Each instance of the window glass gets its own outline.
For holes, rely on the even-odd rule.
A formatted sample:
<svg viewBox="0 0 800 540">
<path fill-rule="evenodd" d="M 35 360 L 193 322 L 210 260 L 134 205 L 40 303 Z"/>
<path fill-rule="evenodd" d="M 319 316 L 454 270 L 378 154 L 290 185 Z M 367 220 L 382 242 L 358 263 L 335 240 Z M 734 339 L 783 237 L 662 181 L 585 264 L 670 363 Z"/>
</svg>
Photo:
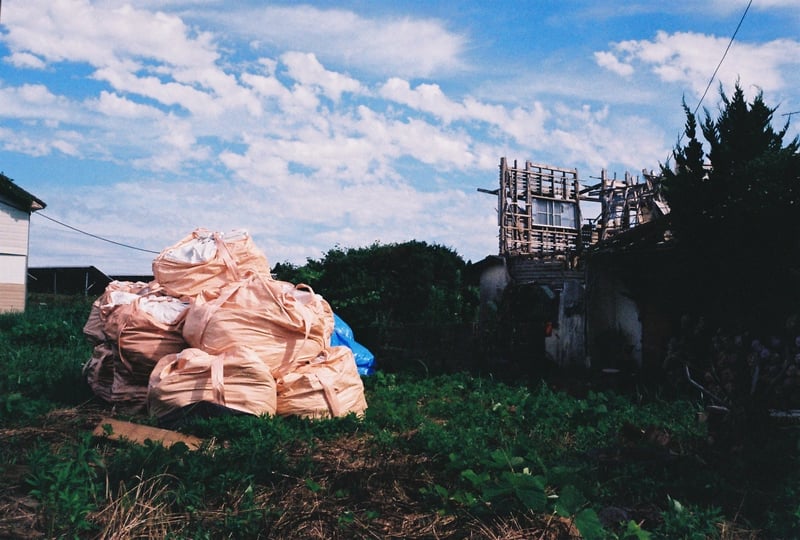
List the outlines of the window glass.
<svg viewBox="0 0 800 540">
<path fill-rule="evenodd" d="M 572 204 L 543 199 L 534 199 L 535 220 L 535 224 L 575 228 L 575 221 L 574 208 Z"/>
</svg>

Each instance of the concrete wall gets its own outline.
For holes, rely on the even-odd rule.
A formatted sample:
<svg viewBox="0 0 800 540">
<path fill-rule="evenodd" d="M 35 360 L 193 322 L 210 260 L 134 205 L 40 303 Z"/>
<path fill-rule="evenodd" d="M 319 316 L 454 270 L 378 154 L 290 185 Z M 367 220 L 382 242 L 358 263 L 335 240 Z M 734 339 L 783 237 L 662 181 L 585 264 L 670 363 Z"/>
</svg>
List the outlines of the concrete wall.
<svg viewBox="0 0 800 540">
<path fill-rule="evenodd" d="M 560 367 L 589 367 L 585 344 L 586 340 L 585 325 L 585 291 L 583 282 L 576 280 L 566 280 L 563 285 L 559 300 L 557 325 L 551 336 L 545 339 L 545 348 L 549 357 Z"/>
<path fill-rule="evenodd" d="M 487 265 L 481 273 L 479 282 L 480 294 L 479 322 L 485 322 L 494 316 L 494 311 L 499 304 L 504 290 L 510 281 L 510 277 L 502 260 L 498 259 L 495 264 Z"/>
<path fill-rule="evenodd" d="M 535 261 L 528 264 L 520 276 L 526 278 L 523 282 L 533 282 L 542 284 L 557 292 L 559 298 L 558 311 L 552 322 L 554 326 L 552 334 L 544 340 L 545 352 L 550 360 L 560 367 L 589 367 L 586 351 L 585 285 L 581 273 L 557 270 L 539 261 Z M 480 277 L 480 303 L 479 320 L 482 324 L 493 320 L 505 290 L 513 281 L 507 267 L 499 257 L 494 263 L 483 267 Z"/>
<path fill-rule="evenodd" d="M 587 340 L 592 366 L 600 368 L 634 369 L 642 366 L 642 324 L 639 314 L 639 309 L 622 280 L 614 272 L 613 267 L 597 265 L 591 270 L 587 294 Z"/>
</svg>

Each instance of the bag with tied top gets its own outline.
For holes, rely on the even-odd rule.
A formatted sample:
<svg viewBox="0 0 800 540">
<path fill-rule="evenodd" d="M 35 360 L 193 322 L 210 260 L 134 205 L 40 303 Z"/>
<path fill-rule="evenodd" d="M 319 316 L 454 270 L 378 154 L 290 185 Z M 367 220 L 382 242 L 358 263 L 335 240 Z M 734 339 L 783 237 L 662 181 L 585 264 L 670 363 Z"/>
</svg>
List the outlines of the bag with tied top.
<svg viewBox="0 0 800 540">
<path fill-rule="evenodd" d="M 167 355 L 158 362 L 150 377 L 148 389 L 148 408 L 151 415 L 161 418 L 172 412 L 193 404 L 204 402 L 255 415 L 274 415 L 276 408 L 276 391 L 275 382 L 269 370 L 255 352 L 245 347 L 233 347 L 216 355 L 191 347 L 178 353 Z"/>
<path fill-rule="evenodd" d="M 122 319 L 118 326 L 118 342 L 120 359 L 129 369 L 135 380 L 146 388 L 150 373 L 155 365 L 163 356 L 183 350 L 187 345 L 183 337 L 182 329 L 188 304 L 170 296 L 143 296 L 117 311 Z"/>
<path fill-rule="evenodd" d="M 236 230 L 226 234 L 199 228 L 173 246 L 162 251 L 153 262 L 152 266 L 155 279 L 169 295 L 179 298 L 185 296 L 192 297 L 205 290 L 214 291 L 231 282 L 239 280 L 248 272 L 262 273 L 269 276 L 270 272 L 269 262 L 264 254 L 255 245 L 247 231 Z"/>
<path fill-rule="evenodd" d="M 83 333 L 94 346 L 110 339 L 105 333 L 105 322 L 109 312 L 121 302 L 113 300 L 120 295 L 127 296 L 131 299 L 142 294 L 146 294 L 159 288 L 155 282 L 148 283 L 140 282 L 119 281 L 115 280 L 108 284 L 104 292 L 93 302 L 88 319 L 83 328 Z"/>
<path fill-rule="evenodd" d="M 367 408 L 363 383 L 358 372 L 352 351 L 347 346 L 337 346 L 329 349 L 315 361 L 298 366 L 291 372 L 276 377 L 277 387 L 277 414 L 283 416 L 295 415 L 304 417 L 315 418 L 341 417 L 351 413 L 361 416 Z"/>
<path fill-rule="evenodd" d="M 155 365 L 163 356 L 181 351 L 188 346 L 182 336 L 182 328 L 188 304 L 177 298 L 155 294 L 131 297 L 115 297 L 120 303 L 113 306 L 106 305 L 102 308 L 108 312 L 105 318 L 104 333 L 114 347 L 115 356 L 113 362 L 112 402 L 120 405 L 130 412 L 135 412 L 144 408 L 146 403 L 147 387 L 150 375 Z"/>
<path fill-rule="evenodd" d="M 195 297 L 188 310 L 183 330 L 184 337 L 190 346 L 216 354 L 234 345 L 245 346 L 255 351 L 273 372 L 291 370 L 291 366 L 310 361 L 324 351 L 328 345 L 334 326 L 333 313 L 329 304 L 306 285 L 296 285 L 266 277 L 262 274 L 250 274 L 244 279 L 221 288 L 217 296 L 204 293 Z"/>
<path fill-rule="evenodd" d="M 108 342 L 102 342 L 95 345 L 91 357 L 83 367 L 82 371 L 87 383 L 95 395 L 107 402 L 111 403 L 113 400 L 113 394 L 112 389 L 114 378 L 114 359 L 116 354 L 114 345 Z"/>
</svg>

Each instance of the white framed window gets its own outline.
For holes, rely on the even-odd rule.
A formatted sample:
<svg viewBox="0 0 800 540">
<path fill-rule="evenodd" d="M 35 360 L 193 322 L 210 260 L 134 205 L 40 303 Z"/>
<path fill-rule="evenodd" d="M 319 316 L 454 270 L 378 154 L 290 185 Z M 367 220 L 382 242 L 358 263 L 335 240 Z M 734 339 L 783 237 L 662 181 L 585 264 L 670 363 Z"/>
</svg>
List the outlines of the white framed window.
<svg viewBox="0 0 800 540">
<path fill-rule="evenodd" d="M 546 199 L 534 199 L 535 220 L 535 224 L 562 227 L 575 228 L 575 213 L 573 204 Z"/>
</svg>

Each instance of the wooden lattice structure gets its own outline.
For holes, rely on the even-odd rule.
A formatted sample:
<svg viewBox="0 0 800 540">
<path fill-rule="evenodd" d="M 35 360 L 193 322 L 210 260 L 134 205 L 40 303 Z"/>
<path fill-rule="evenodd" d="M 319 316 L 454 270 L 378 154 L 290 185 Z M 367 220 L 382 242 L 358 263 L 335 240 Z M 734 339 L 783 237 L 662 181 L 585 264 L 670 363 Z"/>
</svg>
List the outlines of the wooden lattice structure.
<svg viewBox="0 0 800 540">
<path fill-rule="evenodd" d="M 505 158 L 501 158 L 498 191 L 499 255 L 526 255 L 545 260 L 562 260 L 579 248 L 581 218 L 579 204 L 580 187 L 577 169 L 568 169 L 526 162 L 523 168 L 518 167 L 516 160 L 511 167 Z"/>
<path fill-rule="evenodd" d="M 637 226 L 669 213 L 669 207 L 661 193 L 659 177 L 651 172 L 643 171 L 643 181 L 627 172 L 623 180 L 609 177 L 605 170 L 602 170 L 600 183 L 583 190 L 586 195 L 581 199 L 601 202 L 601 215 L 597 222 L 598 240 L 602 241 L 610 238 L 621 232 Z"/>
</svg>

